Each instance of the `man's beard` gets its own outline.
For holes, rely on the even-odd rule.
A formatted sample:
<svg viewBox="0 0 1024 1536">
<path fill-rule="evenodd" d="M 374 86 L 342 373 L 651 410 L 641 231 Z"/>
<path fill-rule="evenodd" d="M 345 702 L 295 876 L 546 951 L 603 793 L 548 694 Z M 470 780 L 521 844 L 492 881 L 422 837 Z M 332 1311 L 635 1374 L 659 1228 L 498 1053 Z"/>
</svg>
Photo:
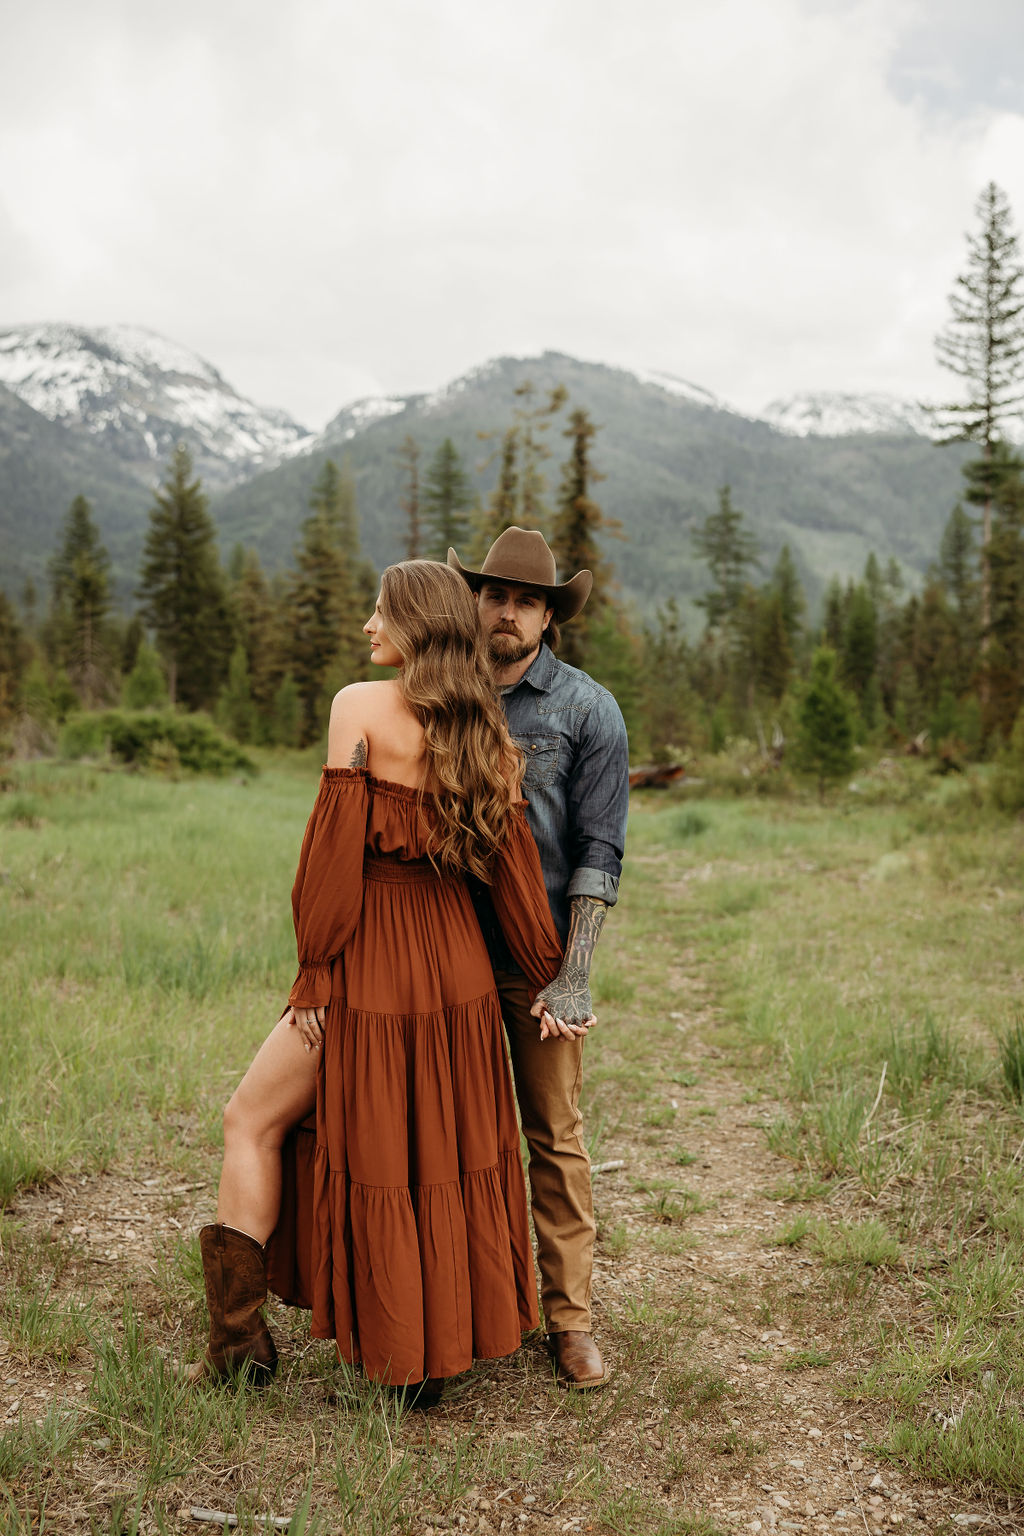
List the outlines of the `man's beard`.
<svg viewBox="0 0 1024 1536">
<path fill-rule="evenodd" d="M 519 633 L 512 634 L 494 629 L 488 637 L 488 648 L 491 662 L 499 666 L 513 665 L 525 659 L 532 654 L 537 647 L 526 642 Z"/>
</svg>

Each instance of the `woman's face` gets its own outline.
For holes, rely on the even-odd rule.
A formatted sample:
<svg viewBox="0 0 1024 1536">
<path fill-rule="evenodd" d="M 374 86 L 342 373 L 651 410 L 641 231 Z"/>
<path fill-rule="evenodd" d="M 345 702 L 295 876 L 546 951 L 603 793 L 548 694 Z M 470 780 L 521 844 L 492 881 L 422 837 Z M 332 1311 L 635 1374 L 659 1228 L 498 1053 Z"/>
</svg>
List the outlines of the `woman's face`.
<svg viewBox="0 0 1024 1536">
<path fill-rule="evenodd" d="M 386 621 L 380 610 L 380 596 L 379 596 L 373 613 L 363 628 L 363 632 L 370 637 L 371 653 L 371 663 L 386 667 L 400 667 L 403 659 L 397 648 L 388 636 Z"/>
</svg>

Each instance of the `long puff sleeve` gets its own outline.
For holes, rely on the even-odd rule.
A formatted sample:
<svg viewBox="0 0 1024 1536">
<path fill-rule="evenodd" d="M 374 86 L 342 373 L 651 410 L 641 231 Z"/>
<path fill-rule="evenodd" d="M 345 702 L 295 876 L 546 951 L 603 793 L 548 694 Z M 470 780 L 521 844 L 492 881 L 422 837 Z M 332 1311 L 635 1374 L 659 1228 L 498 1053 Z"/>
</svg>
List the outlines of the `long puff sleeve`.
<svg viewBox="0 0 1024 1536">
<path fill-rule="evenodd" d="M 300 971 L 289 996 L 289 1004 L 310 1008 L 326 1005 L 331 995 L 331 964 L 344 948 L 356 927 L 362 904 L 362 874 L 368 805 L 367 775 L 364 769 L 324 769 L 317 798 L 305 831 L 292 896 L 292 904 Z"/>
<path fill-rule="evenodd" d="M 525 815 L 525 801 L 513 806 L 509 835 L 494 862 L 491 891 L 493 907 L 512 956 L 524 974 L 535 995 L 555 978 L 562 964 L 563 949 L 552 919 L 536 844 Z"/>
</svg>

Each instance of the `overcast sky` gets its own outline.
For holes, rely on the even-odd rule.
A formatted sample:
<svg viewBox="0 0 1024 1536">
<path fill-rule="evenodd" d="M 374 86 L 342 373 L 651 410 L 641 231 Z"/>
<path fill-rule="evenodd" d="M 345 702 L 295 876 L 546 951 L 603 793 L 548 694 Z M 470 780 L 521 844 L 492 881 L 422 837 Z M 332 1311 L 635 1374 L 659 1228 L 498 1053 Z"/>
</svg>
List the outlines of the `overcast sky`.
<svg viewBox="0 0 1024 1536">
<path fill-rule="evenodd" d="M 239 390 L 316 428 L 357 395 L 435 387 L 492 356 L 553 348 L 598 361 L 666 370 L 703 385 L 746 411 L 801 389 L 884 390 L 914 397 L 953 387 L 933 364 L 933 348 L 982 184 L 995 178 L 1024 219 L 1024 3 L 1020 0 L 396 0 L 86 0 L 0 0 L 0 326 L 36 320 L 145 324 L 203 353 Z"/>
</svg>

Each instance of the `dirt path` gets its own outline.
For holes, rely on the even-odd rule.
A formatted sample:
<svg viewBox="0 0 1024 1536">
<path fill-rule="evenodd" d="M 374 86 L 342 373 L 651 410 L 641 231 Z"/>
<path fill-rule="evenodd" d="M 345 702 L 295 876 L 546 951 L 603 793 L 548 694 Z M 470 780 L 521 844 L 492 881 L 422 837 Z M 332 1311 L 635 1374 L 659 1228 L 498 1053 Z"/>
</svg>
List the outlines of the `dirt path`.
<svg viewBox="0 0 1024 1536">
<path fill-rule="evenodd" d="M 482 1475 L 442 1509 L 414 1514 L 408 1527 L 418 1532 L 454 1529 L 481 1532 L 779 1532 L 998 1531 L 1024 1530 L 1023 1510 L 922 1482 L 875 1459 L 869 1446 L 884 1435 L 887 1411 L 855 1396 L 855 1374 L 866 1363 L 854 1314 L 844 1317 L 822 1264 L 797 1248 L 769 1244 L 796 1212 L 767 1193 L 792 1178 L 792 1167 L 767 1151 L 764 1128 L 779 1106 L 748 1099 L 748 1088 L 726 1071 L 696 996 L 692 1013 L 680 1022 L 679 1081 L 662 1083 L 656 1105 L 672 1123 L 617 1129 L 599 1156 L 625 1164 L 595 1178 L 600 1225 L 596 1284 L 597 1330 L 617 1370 L 614 1384 L 588 1404 L 575 1441 L 576 1413 L 554 1389 L 539 1340 L 510 1362 L 480 1367 L 457 1386 L 427 1423 L 412 1416 L 403 1429 L 412 1447 L 473 1430 L 516 1450 L 482 1464 Z M 191 1346 L 196 1315 L 176 1316 L 165 1275 L 169 1249 L 210 1216 L 213 1184 L 142 1166 L 58 1182 L 21 1196 L 11 1214 L 24 1241 L 60 1262 L 51 1298 L 89 1297 L 114 1331 L 126 1291 L 147 1318 L 150 1339 L 174 1355 Z M 50 1404 L 85 1407 L 92 1362 L 83 1347 L 65 1364 L 1 1343 L 0 1348 L 0 1425 L 41 1418 Z M 132 1485 L 132 1477 L 110 1462 L 110 1438 L 99 1432 L 82 1445 L 65 1486 L 54 1490 L 49 1530 L 89 1530 L 88 1517 Z M 180 1480 L 179 1530 L 203 1531 L 186 1518 L 191 1501 L 232 1508 L 246 1477 L 227 1457 Z M 586 1448 L 597 1452 L 613 1488 L 604 1498 L 575 1491 Z M 339 1413 L 329 1387 L 317 1386 L 295 1408 L 310 1428 Z M 543 1476 L 525 1453 L 544 1426 Z M 563 1474 L 569 1492 L 547 1507 L 554 1473 Z M 282 1340 L 284 1364 L 302 1348 L 294 1333 Z"/>
</svg>

